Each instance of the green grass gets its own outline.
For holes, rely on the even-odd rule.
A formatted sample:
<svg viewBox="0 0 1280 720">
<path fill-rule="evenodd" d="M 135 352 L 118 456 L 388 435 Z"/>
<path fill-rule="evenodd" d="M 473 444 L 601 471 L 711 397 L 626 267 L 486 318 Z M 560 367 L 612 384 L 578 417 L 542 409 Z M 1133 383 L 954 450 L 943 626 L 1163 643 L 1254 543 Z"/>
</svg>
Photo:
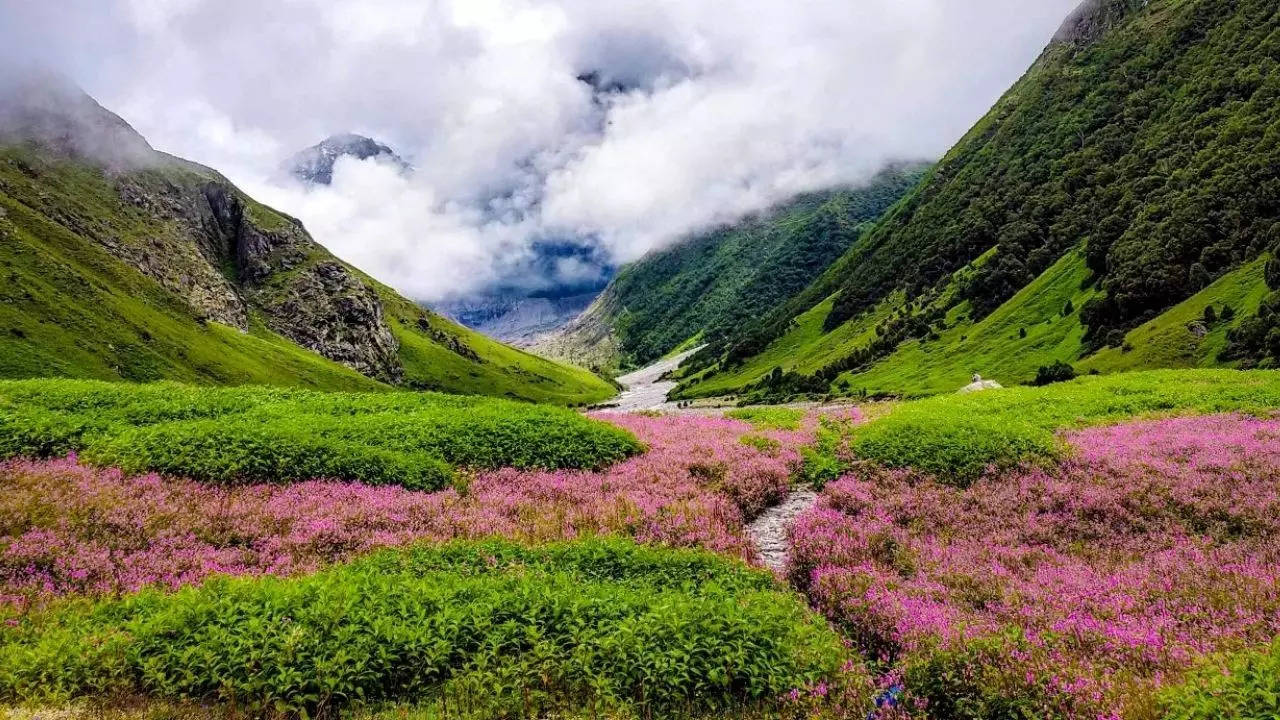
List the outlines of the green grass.
<svg viewBox="0 0 1280 720">
<path fill-rule="evenodd" d="M 1163 692 L 1160 699 L 1164 708 L 1163 720 L 1273 720 L 1280 716 L 1280 639 L 1267 648 L 1233 655 L 1208 661 L 1184 682 Z"/>
<path fill-rule="evenodd" d="M 1079 310 L 1097 291 L 1086 286 L 1089 273 L 1079 252 L 1065 254 L 1057 263 L 992 313 L 975 324 L 967 320 L 969 309 L 965 302 L 950 311 L 946 330 L 935 340 L 910 340 L 865 372 L 843 374 L 836 384 L 873 393 L 916 396 L 953 392 L 968 384 L 974 372 L 1009 386 L 1033 380 L 1039 367 L 1058 361 L 1074 362 L 1080 355 L 1084 331 L 1079 318 Z M 1075 309 L 1071 314 L 1062 313 L 1069 301 Z"/>
<path fill-rule="evenodd" d="M 709 397 L 739 393 L 744 387 L 757 382 L 779 367 L 785 372 L 814 373 L 829 363 L 840 359 L 852 349 L 873 340 L 875 325 L 887 315 L 891 303 L 886 303 L 872 313 L 845 324 L 830 333 L 823 332 L 823 323 L 832 306 L 830 298 L 797 317 L 791 329 L 760 354 L 749 358 L 743 365 L 722 369 L 718 368 L 686 379 L 680 390 L 681 397 Z"/>
<path fill-rule="evenodd" d="M 1211 367 L 1222 364 L 1218 356 L 1227 347 L 1227 332 L 1248 316 L 1254 314 L 1269 291 L 1263 277 L 1267 258 L 1263 257 L 1230 273 L 1160 316 L 1128 333 L 1126 343 L 1130 349 L 1107 348 L 1081 362 L 1080 369 L 1112 372 L 1154 367 L 1177 368 Z M 1227 305 L 1235 311 L 1235 319 L 1206 325 L 1203 321 L 1206 306 L 1213 306 L 1217 314 Z"/>
<path fill-rule="evenodd" d="M 392 330 L 400 343 L 400 358 L 405 370 L 406 383 L 415 388 L 496 396 L 535 402 L 546 402 L 565 405 L 590 405 L 606 400 L 617 394 L 617 387 L 609 381 L 583 368 L 551 361 L 505 345 L 474 331 L 453 324 L 437 316 L 433 316 L 408 302 L 392 300 L 386 303 L 392 319 Z M 452 338 L 445 343 L 454 343 L 467 348 L 479 361 L 455 352 L 435 338 Z M 422 331 L 423 324 L 432 329 L 429 333 Z"/>
<path fill-rule="evenodd" d="M 772 706 L 786 691 L 833 677 L 849 656 L 839 637 L 794 594 L 779 590 L 769 574 L 707 552 L 645 548 L 623 540 L 594 540 L 530 549 L 499 541 L 387 551 L 304 578 L 217 579 L 170 594 L 150 590 L 108 601 L 68 600 L 24 616 L 16 627 L 0 627 L 0 700 L 23 703 L 58 703 L 86 697 L 135 696 L 232 704 L 251 715 L 291 713 L 309 716 L 391 701 L 455 708 L 486 717 L 542 717 L 563 712 L 601 712 L 613 717 L 688 716 Z"/>
<path fill-rule="evenodd" d="M 845 373 L 833 384 L 834 392 L 919 397 L 951 393 L 968 384 L 974 372 L 1008 386 L 1032 382 L 1039 367 L 1059 361 L 1074 365 L 1081 374 L 1094 370 L 1105 373 L 1155 369 L 1231 367 L 1217 356 L 1225 348 L 1228 329 L 1256 310 L 1267 291 L 1262 277 L 1265 257 L 1227 274 L 1189 299 L 1129 333 L 1127 348 L 1107 348 L 1082 360 L 1084 330 L 1078 312 L 1097 293 L 1080 252 L 1069 253 L 987 317 L 976 323 L 970 321 L 968 303 L 959 303 L 948 312 L 944 329 L 934 340 L 909 340 L 865 371 Z M 901 299 L 897 298 L 825 335 L 822 331 L 823 320 L 831 307 L 830 299 L 797 319 L 793 329 L 740 367 L 692 379 L 682 396 L 698 397 L 736 393 L 767 375 L 774 367 L 807 374 L 875 339 L 874 328 Z M 1218 312 L 1230 305 L 1236 319 L 1202 327 L 1203 310 L 1210 305 Z"/>
<path fill-rule="evenodd" d="M 143 385 L 66 380 L 0 381 L 0 456 L 54 456 L 77 450 L 87 461 L 132 472 L 156 471 L 221 483 L 278 482 L 323 477 L 435 490 L 451 481 L 453 468 L 594 468 L 618 461 L 642 449 L 637 440 L 625 431 L 564 409 L 486 398 L 420 393 L 331 393 L 258 387 L 206 388 L 165 383 Z"/>
<path fill-rule="evenodd" d="M 794 430 L 798 429 L 805 414 L 803 410 L 791 408 L 773 407 L 755 407 L 733 410 L 726 413 L 726 417 L 745 421 L 753 425 L 756 429 L 765 430 L 775 429 Z"/>
<path fill-rule="evenodd" d="M 957 484 L 968 484 L 990 465 L 1002 466 L 1055 458 L 1066 452 L 1055 433 L 1060 430 L 1151 414 L 1227 412 L 1270 413 L 1280 408 L 1280 372 L 1216 370 L 1162 370 L 1083 378 L 1042 388 L 1021 387 L 973 394 L 940 396 L 901 404 L 891 412 L 854 430 L 851 447 L 856 458 L 895 468 L 912 467 Z"/>
</svg>

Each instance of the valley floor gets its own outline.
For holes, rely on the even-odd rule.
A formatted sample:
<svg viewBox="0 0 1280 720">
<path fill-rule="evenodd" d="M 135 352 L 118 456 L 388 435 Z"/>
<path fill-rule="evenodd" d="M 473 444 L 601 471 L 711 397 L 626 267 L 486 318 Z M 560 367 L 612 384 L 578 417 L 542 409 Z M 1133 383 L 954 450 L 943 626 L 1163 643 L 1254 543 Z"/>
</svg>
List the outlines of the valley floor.
<svg viewBox="0 0 1280 720">
<path fill-rule="evenodd" d="M 524 439 L 561 467 L 539 467 L 511 448 L 489 467 L 458 468 L 444 487 L 409 489 L 383 469 L 384 487 L 362 483 L 358 464 L 350 477 L 241 482 L 232 474 L 193 479 L 149 472 L 156 453 L 135 455 L 136 468 L 121 472 L 102 451 L 81 456 L 31 443 L 68 424 L 90 422 L 83 390 L 14 383 L 0 394 L 32 410 L 0 417 L 0 446 L 10 458 L 0 470 L 0 699 L 12 717 L 563 717 L 1098 718 L 1254 717 L 1274 697 L 1280 616 L 1280 373 L 1191 371 L 1136 374 L 868 407 L 700 409 L 692 412 L 553 412 L 525 423 L 548 434 Z M 430 428 L 449 408 L 472 423 L 471 442 L 502 447 L 503 405 L 442 398 L 426 409 L 412 396 L 289 394 L 251 411 L 252 391 L 193 396 L 169 406 L 122 386 L 94 400 L 101 418 L 163 415 L 218 400 L 217 410 L 270 416 L 281 401 L 314 414 L 364 412 L 390 430 L 396 417 Z M 606 427 L 635 438 L 637 451 L 588 466 L 550 446 L 575 437 L 577 454 L 616 446 Z M 379 447 L 394 453 L 413 433 L 384 433 Z M 333 439 L 319 419 L 307 426 L 317 442 Z M 74 450 L 91 436 L 62 433 Z M 193 471 L 208 463 L 195 454 L 183 460 Z"/>
</svg>

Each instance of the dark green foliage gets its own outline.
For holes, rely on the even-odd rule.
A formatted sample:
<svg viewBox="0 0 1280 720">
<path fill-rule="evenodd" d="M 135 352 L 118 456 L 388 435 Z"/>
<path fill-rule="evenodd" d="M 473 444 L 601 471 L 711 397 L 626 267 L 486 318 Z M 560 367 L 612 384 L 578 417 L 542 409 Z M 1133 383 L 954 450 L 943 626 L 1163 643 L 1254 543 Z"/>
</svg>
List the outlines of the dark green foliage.
<svg viewBox="0 0 1280 720">
<path fill-rule="evenodd" d="M 768 574 L 705 552 L 647 548 L 611 539 L 526 548 L 503 542 L 461 543 L 381 553 L 304 578 L 219 579 L 172 594 L 150 591 L 102 602 L 68 601 L 25 616 L 17 627 L 0 628 L 0 699 L 47 702 L 87 696 L 142 693 L 159 700 L 190 699 L 234 704 L 255 717 L 274 713 L 313 716 L 381 702 L 473 703 L 489 717 L 545 717 L 566 709 L 664 716 L 673 713 L 696 715 L 772 705 L 786 692 L 834 676 L 849 656 L 838 637 L 795 596 L 778 590 Z"/>
<path fill-rule="evenodd" d="M 1043 386 L 1061 382 L 1066 382 L 1072 380 L 1076 377 L 1076 370 L 1068 363 L 1059 361 L 1049 365 L 1040 367 L 1037 372 L 1037 375 L 1032 384 L 1038 386 Z"/>
<path fill-rule="evenodd" d="M 1203 314 L 1203 320 L 1208 325 L 1212 325 L 1217 323 L 1218 319 L 1217 313 L 1211 305 L 1205 307 Z"/>
<path fill-rule="evenodd" d="M 93 463 L 119 466 L 129 472 L 156 471 L 223 483 L 288 481 L 320 477 L 429 489 L 444 487 L 452 478 L 452 467 L 595 468 L 620 460 L 642 449 L 634 437 L 620 429 L 567 410 L 492 399 L 413 393 L 331 393 L 265 388 L 199 388 L 168 383 L 137 385 L 82 381 L 47 380 L 0 382 L 0 456 L 55 456 L 76 450 Z"/>
<path fill-rule="evenodd" d="M 624 312 L 614 322 L 626 363 L 640 366 L 658 358 L 703 330 L 710 339 L 734 334 L 808 286 L 829 264 L 845 252 L 868 226 L 915 184 L 923 174 L 919 165 L 885 171 L 864 188 L 805 196 L 766 215 L 690 239 L 624 268 L 607 292 Z"/>
<path fill-rule="evenodd" d="M 1192 295 L 1206 284 L 1277 244 L 1280 230 L 1280 8 L 1273 0 L 1155 0 L 1111 5 L 1096 38 L 1052 45 L 1030 71 L 906 198 L 813 285 L 776 312 L 707 354 L 735 359 L 753 356 L 787 331 L 791 320 L 838 292 L 824 328 L 832 330 L 869 311 L 898 290 L 921 307 L 929 307 L 958 271 L 986 256 L 947 307 L 967 300 L 974 320 L 985 317 L 1084 240 L 1088 265 L 1104 294 L 1081 310 L 1089 347 L 1122 344 L 1113 338 Z M 898 341 L 929 336 L 927 327 L 914 327 Z M 878 358 L 898 347 L 896 341 L 882 348 Z M 1280 276 L 1280 263 L 1269 274 Z"/>
<path fill-rule="evenodd" d="M 1229 343 L 1222 355 L 1222 360 L 1242 360 L 1249 364 L 1261 363 L 1265 366 L 1272 366 L 1280 356 L 1280 291 L 1274 291 L 1261 304 L 1256 314 L 1244 319 L 1227 333 Z"/>
<path fill-rule="evenodd" d="M 1205 664 L 1182 683 L 1163 692 L 1161 696 L 1165 720 L 1273 720 L 1280 715 L 1280 640 L 1267 649 L 1213 659 Z"/>
</svg>

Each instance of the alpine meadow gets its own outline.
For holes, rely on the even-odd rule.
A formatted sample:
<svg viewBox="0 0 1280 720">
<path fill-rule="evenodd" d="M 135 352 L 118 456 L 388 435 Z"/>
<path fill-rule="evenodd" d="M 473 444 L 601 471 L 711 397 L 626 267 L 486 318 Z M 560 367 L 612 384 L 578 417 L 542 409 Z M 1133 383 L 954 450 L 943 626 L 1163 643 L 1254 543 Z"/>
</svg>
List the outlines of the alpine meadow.
<svg viewBox="0 0 1280 720">
<path fill-rule="evenodd" d="M 669 2 L 518 0 L 365 3 L 355 0 L 0 3 L 0 718 L 16 720 L 1273 720 L 1280 717 L 1280 7 L 1272 0 L 934 0 Z"/>
</svg>

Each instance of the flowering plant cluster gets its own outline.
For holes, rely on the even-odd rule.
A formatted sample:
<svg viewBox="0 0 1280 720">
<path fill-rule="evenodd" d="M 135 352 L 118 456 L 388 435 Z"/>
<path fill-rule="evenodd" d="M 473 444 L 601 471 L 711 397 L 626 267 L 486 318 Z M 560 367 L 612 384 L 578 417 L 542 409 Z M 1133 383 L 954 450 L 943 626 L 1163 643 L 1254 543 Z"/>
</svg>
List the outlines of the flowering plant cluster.
<svg viewBox="0 0 1280 720">
<path fill-rule="evenodd" d="M 630 430 L 651 450 L 602 471 L 486 471 L 443 491 L 431 493 L 322 480 L 283 485 L 224 487 L 153 474 L 133 475 L 83 466 L 73 457 L 52 461 L 15 460 L 0 466 L 0 606 L 25 607 L 34 599 L 71 593 L 115 594 L 151 585 L 174 587 L 195 583 L 211 575 L 297 574 L 385 547 L 458 538 L 503 537 L 537 542 L 606 534 L 630 536 L 646 543 L 685 547 L 697 546 L 751 559 L 755 553 L 744 533 L 744 521 L 787 495 L 790 476 L 799 461 L 798 447 L 811 440 L 818 419 L 808 417 L 798 430 L 756 430 L 749 423 L 717 417 L 603 414 L 596 416 Z"/>
<path fill-rule="evenodd" d="M 1265 645 L 1280 633 L 1280 420 L 1225 415 L 1148 421 L 1083 430 L 1063 435 L 1073 453 L 1058 467 L 990 473 L 966 489 L 908 470 L 860 470 L 827 486 L 820 503 L 793 527 L 790 576 L 862 651 L 905 684 L 905 705 L 938 717 L 987 717 L 1025 714 L 1073 717 L 1143 716 L 1152 712 L 1153 690 L 1176 679 L 1207 654 Z"/>
</svg>

